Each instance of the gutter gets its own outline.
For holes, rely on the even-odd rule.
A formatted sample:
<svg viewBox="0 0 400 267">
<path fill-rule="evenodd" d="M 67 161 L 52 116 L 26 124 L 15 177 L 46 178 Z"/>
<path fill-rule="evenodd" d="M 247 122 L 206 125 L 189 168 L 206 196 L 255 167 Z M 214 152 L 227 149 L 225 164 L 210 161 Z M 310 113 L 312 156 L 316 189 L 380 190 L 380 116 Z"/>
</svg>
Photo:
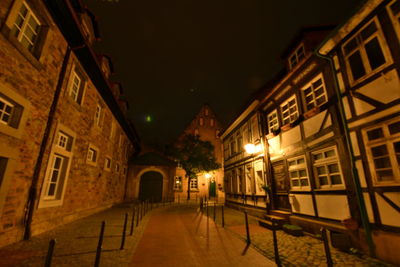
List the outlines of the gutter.
<svg viewBox="0 0 400 267">
<path fill-rule="evenodd" d="M 334 59 L 327 54 L 336 47 L 339 42 L 346 36 L 374 9 L 383 1 L 379 0 L 365 0 L 357 10 L 350 18 L 340 25 L 329 35 L 322 42 L 315 50 L 314 53 L 316 56 L 329 62 L 329 65 L 332 71 L 332 76 L 334 83 L 335 92 L 338 99 L 338 104 L 340 117 L 344 130 L 345 143 L 350 155 L 350 162 L 352 173 L 352 178 L 360 214 L 361 223 L 365 231 L 365 237 L 368 245 L 369 255 L 374 257 L 376 256 L 375 245 L 372 236 L 371 228 L 359 177 L 355 162 L 355 158 L 349 129 L 345 114 L 342 93 L 340 92 L 339 83 L 335 71 Z"/>
</svg>

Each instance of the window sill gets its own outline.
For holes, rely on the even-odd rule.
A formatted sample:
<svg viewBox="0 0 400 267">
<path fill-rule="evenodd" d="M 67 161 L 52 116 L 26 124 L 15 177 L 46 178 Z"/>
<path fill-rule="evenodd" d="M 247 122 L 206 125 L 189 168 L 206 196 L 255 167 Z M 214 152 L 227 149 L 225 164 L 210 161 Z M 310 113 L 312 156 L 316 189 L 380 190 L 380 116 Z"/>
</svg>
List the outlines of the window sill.
<svg viewBox="0 0 400 267">
<path fill-rule="evenodd" d="M 97 166 L 97 162 L 93 162 L 88 160 L 87 159 L 86 164 L 89 165 L 96 167 Z"/>
<path fill-rule="evenodd" d="M 338 187 L 340 186 L 336 187 L 322 188 L 320 188 L 314 189 L 315 192 L 322 191 L 343 191 L 347 189 L 343 186 Z"/>
<path fill-rule="evenodd" d="M 312 117 L 316 115 L 320 112 L 320 108 L 317 106 L 308 111 L 303 114 L 304 118 L 307 119 Z"/>
</svg>

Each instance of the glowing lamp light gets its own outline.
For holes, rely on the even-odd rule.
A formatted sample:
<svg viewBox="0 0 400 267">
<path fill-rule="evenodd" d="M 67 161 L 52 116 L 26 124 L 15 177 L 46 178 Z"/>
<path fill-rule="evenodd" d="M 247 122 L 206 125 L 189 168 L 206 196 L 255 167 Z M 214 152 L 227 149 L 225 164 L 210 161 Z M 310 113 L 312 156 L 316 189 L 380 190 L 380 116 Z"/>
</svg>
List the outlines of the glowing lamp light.
<svg viewBox="0 0 400 267">
<path fill-rule="evenodd" d="M 246 151 L 248 154 L 252 154 L 254 153 L 256 148 L 254 144 L 249 143 L 250 144 L 246 144 L 244 147 Z"/>
<path fill-rule="evenodd" d="M 149 115 L 147 115 L 146 118 L 146 122 L 151 122 L 152 121 L 152 117 Z"/>
<path fill-rule="evenodd" d="M 211 177 L 211 174 L 207 173 L 206 172 L 205 177 L 207 179 Z"/>
</svg>

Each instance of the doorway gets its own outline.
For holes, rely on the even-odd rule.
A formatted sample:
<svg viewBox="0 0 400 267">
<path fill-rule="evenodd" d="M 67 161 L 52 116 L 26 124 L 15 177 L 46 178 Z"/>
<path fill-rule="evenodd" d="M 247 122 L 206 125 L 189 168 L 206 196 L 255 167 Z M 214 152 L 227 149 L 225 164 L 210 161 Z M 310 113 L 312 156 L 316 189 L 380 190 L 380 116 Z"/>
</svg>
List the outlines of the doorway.
<svg viewBox="0 0 400 267">
<path fill-rule="evenodd" d="M 286 174 L 285 167 L 283 159 L 282 161 L 279 161 L 272 163 L 273 175 L 273 200 L 274 208 L 279 210 L 290 211 L 291 209 L 290 203 L 289 200 L 289 194 L 290 186 L 288 178 Z"/>
<path fill-rule="evenodd" d="M 158 172 L 154 171 L 148 171 L 142 175 L 140 179 L 140 183 L 139 200 L 143 201 L 148 200 L 155 202 L 159 202 L 162 200 L 163 178 L 162 174 Z"/>
</svg>

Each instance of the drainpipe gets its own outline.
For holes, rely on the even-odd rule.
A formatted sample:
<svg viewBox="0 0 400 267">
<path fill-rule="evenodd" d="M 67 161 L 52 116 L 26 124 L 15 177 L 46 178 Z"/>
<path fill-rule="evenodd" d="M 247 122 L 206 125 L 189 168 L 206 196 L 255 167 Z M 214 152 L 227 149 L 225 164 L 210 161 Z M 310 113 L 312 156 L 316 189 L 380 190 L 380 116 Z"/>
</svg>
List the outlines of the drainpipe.
<svg viewBox="0 0 400 267">
<path fill-rule="evenodd" d="M 43 135 L 37 160 L 34 169 L 31 186 L 30 186 L 28 198 L 25 210 L 24 222 L 25 226 L 24 231 L 24 240 L 29 240 L 31 236 L 31 227 L 36 200 L 37 196 L 38 186 L 38 182 L 46 147 L 49 141 L 50 132 L 55 118 L 55 114 L 59 99 L 60 94 L 62 89 L 62 86 L 71 52 L 71 48 L 68 46 L 63 60 L 62 67 L 59 74 L 56 89 L 54 94 L 53 99 L 49 112 L 45 130 Z"/>
<path fill-rule="evenodd" d="M 359 208 L 362 225 L 365 231 L 365 237 L 368 244 L 369 254 L 375 258 L 375 246 L 373 240 L 368 216 L 363 195 L 358 173 L 355 163 L 355 158 L 352 144 L 351 142 L 350 133 L 345 115 L 343 102 L 342 95 L 339 88 L 339 84 L 337 78 L 335 74 L 335 68 L 333 60 L 331 57 L 320 54 L 319 51 L 320 47 L 326 42 L 322 42 L 321 46 L 315 50 L 315 55 L 325 60 L 329 61 L 330 68 L 332 69 L 334 84 L 335 92 L 338 99 L 340 117 L 342 124 L 344 128 L 344 135 L 347 148 L 350 154 L 350 162 L 351 168 L 353 175 L 352 175 L 358 206 Z"/>
</svg>

